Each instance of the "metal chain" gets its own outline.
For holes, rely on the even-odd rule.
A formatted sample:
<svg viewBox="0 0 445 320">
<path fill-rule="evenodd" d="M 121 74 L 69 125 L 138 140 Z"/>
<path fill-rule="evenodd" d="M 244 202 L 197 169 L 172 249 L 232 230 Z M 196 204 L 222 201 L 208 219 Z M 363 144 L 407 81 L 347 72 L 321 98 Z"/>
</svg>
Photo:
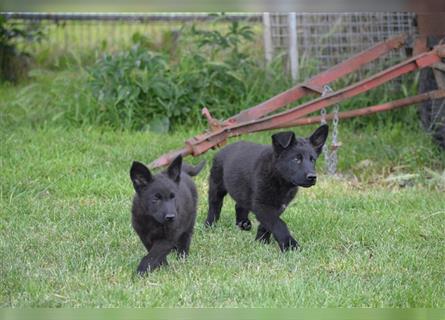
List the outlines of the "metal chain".
<svg viewBox="0 0 445 320">
<path fill-rule="evenodd" d="M 338 131 L 339 115 L 338 117 L 339 109 L 339 104 L 335 104 L 333 109 L 332 132 L 332 142 L 331 146 L 334 147 L 330 153 L 327 143 L 323 146 L 322 152 L 325 158 L 326 165 L 326 169 L 329 175 L 334 175 L 336 172 L 338 160 L 337 154 L 338 140 Z M 326 117 L 327 112 L 325 108 L 320 110 L 321 118 L 321 124 L 327 124 Z M 334 91 L 327 84 L 323 88 L 322 97 L 329 93 Z"/>
<path fill-rule="evenodd" d="M 323 146 L 322 151 L 325 161 L 326 169 L 328 169 L 328 165 L 330 157 L 328 147 L 326 142 Z M 320 110 L 321 118 L 321 124 L 327 124 L 326 118 L 326 114 L 327 114 L 325 107 Z M 323 97 L 324 95 L 328 92 L 324 90 L 322 94 Z"/>
<path fill-rule="evenodd" d="M 338 143 L 338 131 L 339 115 L 338 117 L 339 111 L 339 106 L 337 103 L 334 107 L 333 112 L 333 118 L 332 125 L 333 123 L 332 138 L 332 145 L 333 149 L 330 156 L 330 160 L 328 170 L 329 175 L 333 175 L 336 173 L 338 161 L 337 151 Z"/>
</svg>

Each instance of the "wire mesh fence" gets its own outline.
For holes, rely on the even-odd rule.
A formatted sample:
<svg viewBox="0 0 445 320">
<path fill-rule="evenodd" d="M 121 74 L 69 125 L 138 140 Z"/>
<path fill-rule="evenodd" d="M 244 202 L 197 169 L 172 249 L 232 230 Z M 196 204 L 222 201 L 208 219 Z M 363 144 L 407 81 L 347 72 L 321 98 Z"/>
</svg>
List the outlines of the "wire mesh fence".
<svg viewBox="0 0 445 320">
<path fill-rule="evenodd" d="M 193 23 L 210 27 L 210 22 L 216 18 L 208 13 L 150 13 L 142 14 L 70 13 L 0 13 L 4 17 L 17 23 L 43 29 L 46 35 L 42 42 L 31 44 L 33 51 L 43 53 L 47 56 L 64 54 L 68 52 L 103 51 L 114 51 L 130 45 L 135 32 L 146 35 L 153 41 L 162 43 L 162 39 L 166 34 L 178 32 L 184 25 Z M 413 22 L 414 14 L 406 12 L 361 12 L 359 13 L 296 13 L 296 24 L 297 50 L 300 68 L 310 67 L 315 72 L 323 70 L 391 36 L 402 33 L 414 35 L 416 31 Z M 266 43 L 264 35 L 266 31 L 262 23 L 263 13 L 234 13 L 225 15 L 221 21 L 241 20 L 252 25 L 256 33 L 255 47 L 265 51 L 270 50 L 274 56 L 282 54 L 284 63 L 289 62 L 289 27 L 288 14 L 270 14 L 270 41 L 272 48 L 263 48 Z M 405 58 L 405 53 L 401 50 L 370 65 L 366 70 L 373 70 Z M 264 56 L 262 52 L 257 56 Z"/>
<path fill-rule="evenodd" d="M 80 52 L 92 49 L 102 51 L 113 51 L 124 48 L 132 43 L 132 37 L 136 32 L 149 37 L 152 42 L 158 41 L 168 32 L 175 32 L 181 29 L 184 25 L 193 23 L 202 26 L 208 25 L 216 19 L 215 15 L 204 13 L 147 13 L 143 14 L 121 13 L 110 14 L 104 13 L 1 13 L 0 14 L 19 25 L 37 27 L 43 29 L 46 37 L 39 43 L 33 43 L 32 47 L 34 51 L 44 50 L 57 53 L 70 52 Z M 259 24 L 261 20 L 259 14 L 241 14 L 233 13 L 218 17 L 218 21 L 223 23 L 238 20 Z"/>
<path fill-rule="evenodd" d="M 296 13 L 296 33 L 298 54 L 301 67 L 311 63 L 319 71 L 324 70 L 371 46 L 392 36 L 403 33 L 414 36 L 417 32 L 413 22 L 414 13 L 404 12 L 361 12 L 359 13 Z M 288 14 L 270 14 L 270 23 L 273 51 L 275 55 L 281 52 L 287 55 L 289 48 L 289 27 Z M 367 71 L 377 68 L 381 68 L 406 57 L 406 53 L 402 50 L 393 52 L 363 70 Z"/>
</svg>

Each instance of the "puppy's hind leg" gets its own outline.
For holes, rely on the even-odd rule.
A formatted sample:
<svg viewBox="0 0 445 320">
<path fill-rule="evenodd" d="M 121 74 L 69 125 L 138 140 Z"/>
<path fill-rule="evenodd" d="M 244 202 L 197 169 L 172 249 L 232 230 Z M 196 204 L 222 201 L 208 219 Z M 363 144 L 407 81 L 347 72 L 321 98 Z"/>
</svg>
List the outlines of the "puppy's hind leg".
<svg viewBox="0 0 445 320">
<path fill-rule="evenodd" d="M 242 207 L 241 207 L 237 202 L 235 206 L 236 216 L 236 224 L 241 230 L 248 231 L 250 230 L 252 226 L 250 221 L 248 218 L 249 210 Z"/>
<path fill-rule="evenodd" d="M 211 226 L 219 220 L 221 209 L 223 204 L 223 200 L 227 192 L 224 186 L 222 172 L 222 168 L 214 164 L 212 168 L 209 180 L 209 184 L 208 203 L 209 203 L 208 216 L 205 222 L 205 226 Z"/>
</svg>

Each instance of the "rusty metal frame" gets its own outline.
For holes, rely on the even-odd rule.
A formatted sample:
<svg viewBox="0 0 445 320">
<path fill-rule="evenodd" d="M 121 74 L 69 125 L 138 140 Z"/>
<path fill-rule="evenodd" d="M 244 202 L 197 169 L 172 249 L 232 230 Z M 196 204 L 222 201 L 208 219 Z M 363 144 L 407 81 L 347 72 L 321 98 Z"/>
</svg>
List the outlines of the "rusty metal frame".
<svg viewBox="0 0 445 320">
<path fill-rule="evenodd" d="M 152 168 L 168 165 L 179 153 L 183 156 L 191 155 L 196 156 L 201 154 L 212 148 L 223 145 L 229 137 L 237 136 L 242 134 L 267 130 L 310 124 L 319 122 L 319 116 L 304 118 L 308 114 L 330 106 L 368 91 L 402 75 L 432 65 L 439 65 L 445 56 L 445 45 L 439 45 L 429 51 L 423 52 L 396 65 L 363 80 L 337 91 L 315 99 L 283 112 L 268 116 L 268 114 L 301 98 L 306 95 L 314 93 L 318 94 L 322 91 L 322 87 L 343 76 L 357 70 L 363 65 L 372 61 L 392 50 L 403 46 L 408 38 L 404 35 L 400 35 L 380 43 L 371 48 L 356 55 L 305 82 L 277 95 L 266 101 L 254 107 L 248 109 L 222 122 L 212 118 L 208 110 L 204 107 L 203 112 L 209 123 L 210 130 L 192 138 L 186 141 L 182 149 L 172 151 L 162 156 L 148 165 Z M 427 100 L 443 98 L 445 94 L 444 88 L 430 92 L 379 105 L 340 113 L 340 118 L 347 118 L 371 114 L 377 112 L 387 111 Z"/>
<path fill-rule="evenodd" d="M 385 41 L 381 42 L 370 48 L 344 61 L 313 77 L 303 84 L 299 84 L 292 88 L 271 98 L 268 100 L 256 106 L 241 112 L 239 114 L 228 119 L 225 123 L 232 124 L 235 122 L 243 122 L 257 119 L 303 97 L 308 94 L 321 94 L 323 90 L 323 86 L 328 84 L 344 76 L 360 69 L 363 65 L 373 61 L 392 50 L 397 49 L 404 45 L 407 40 L 407 36 L 403 34 L 391 38 Z"/>
<path fill-rule="evenodd" d="M 365 116 L 370 115 L 375 113 L 387 111 L 411 105 L 419 103 L 430 100 L 443 99 L 445 98 L 445 89 L 439 89 L 417 95 L 393 101 L 378 105 L 342 112 L 338 114 L 339 119 L 346 119 L 355 117 L 360 116 Z M 311 117 L 305 117 L 299 118 L 278 128 L 284 128 L 296 126 L 301 126 L 315 124 L 321 122 L 321 116 L 315 116 Z M 332 120 L 334 114 L 329 114 L 325 116 L 325 120 Z"/>
</svg>

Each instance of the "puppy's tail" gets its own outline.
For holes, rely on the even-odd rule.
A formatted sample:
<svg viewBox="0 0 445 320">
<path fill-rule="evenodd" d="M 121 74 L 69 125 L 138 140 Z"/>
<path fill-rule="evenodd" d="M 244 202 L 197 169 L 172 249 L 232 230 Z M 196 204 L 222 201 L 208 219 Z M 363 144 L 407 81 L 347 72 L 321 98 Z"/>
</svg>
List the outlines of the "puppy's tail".
<svg viewBox="0 0 445 320">
<path fill-rule="evenodd" d="M 199 164 L 195 166 L 185 163 L 182 164 L 182 171 L 186 173 L 191 176 L 195 176 L 198 175 L 205 165 L 206 161 L 204 160 L 199 163 Z"/>
</svg>

